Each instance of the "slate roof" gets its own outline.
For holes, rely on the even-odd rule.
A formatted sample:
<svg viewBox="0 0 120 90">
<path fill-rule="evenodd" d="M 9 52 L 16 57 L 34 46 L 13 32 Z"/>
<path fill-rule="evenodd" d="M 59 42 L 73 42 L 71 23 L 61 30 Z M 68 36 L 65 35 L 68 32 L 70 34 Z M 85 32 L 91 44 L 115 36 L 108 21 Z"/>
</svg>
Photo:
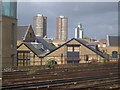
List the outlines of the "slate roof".
<svg viewBox="0 0 120 90">
<path fill-rule="evenodd" d="M 108 39 L 109 46 L 120 46 L 120 36 L 109 36 Z"/>
<path fill-rule="evenodd" d="M 23 42 L 20 46 L 19 44 L 18 48 L 23 44 L 27 47 L 34 53 L 39 57 L 43 58 L 44 57 L 48 55 L 61 47 L 65 45 L 68 45 L 66 44 L 73 40 L 75 40 L 79 42 L 81 44 L 87 48 L 91 50 L 97 54 L 104 58 L 106 57 L 106 55 L 99 51 L 94 49 L 95 48 L 90 47 L 86 44 L 87 43 L 82 40 L 73 38 L 73 39 L 70 40 L 63 44 L 59 47 L 56 48 L 49 52 L 48 52 L 45 50 L 41 49 L 37 49 L 29 42 Z M 42 41 L 43 41 L 43 39 L 39 39 Z M 44 44 L 45 44 L 45 43 L 44 42 Z"/>
<path fill-rule="evenodd" d="M 88 44 L 90 44 L 86 41 L 81 39 L 78 39 L 74 38 L 74 39 L 79 41 L 87 45 Z"/>
<path fill-rule="evenodd" d="M 33 53 L 39 57 L 41 57 L 45 55 L 47 52 L 48 54 L 48 52 L 42 49 L 37 49 L 29 42 L 23 42 L 22 44 L 17 47 L 18 49 L 21 45 L 25 44 L 24 45 L 30 49 Z"/>
<path fill-rule="evenodd" d="M 94 52 L 104 58 L 107 56 L 105 55 L 100 51 L 97 50 L 93 48 L 88 45 L 87 45 L 82 41 L 78 39 L 74 39 L 76 40 L 80 43 L 84 45 L 86 47 Z"/>
<path fill-rule="evenodd" d="M 17 29 L 17 40 L 19 40 L 23 41 L 24 36 L 27 30 L 27 28 L 30 26 L 18 26 Z"/>
<path fill-rule="evenodd" d="M 40 37 L 36 37 L 36 39 L 38 43 L 42 43 L 42 45 L 43 45 L 45 49 L 47 49 L 51 51 L 55 49 L 57 47 L 55 46 L 51 43 L 48 43 L 47 41 Z"/>
<path fill-rule="evenodd" d="M 91 50 L 97 54 L 104 58 L 106 57 L 106 55 L 102 53 L 102 52 L 95 49 L 87 45 L 88 43 L 86 41 L 79 39 L 72 38 L 72 39 L 63 44 L 59 47 L 58 47 L 52 51 L 46 54 L 44 57 L 48 55 L 56 50 L 70 42 L 70 41 L 75 40 L 82 44 L 84 46 Z"/>
</svg>

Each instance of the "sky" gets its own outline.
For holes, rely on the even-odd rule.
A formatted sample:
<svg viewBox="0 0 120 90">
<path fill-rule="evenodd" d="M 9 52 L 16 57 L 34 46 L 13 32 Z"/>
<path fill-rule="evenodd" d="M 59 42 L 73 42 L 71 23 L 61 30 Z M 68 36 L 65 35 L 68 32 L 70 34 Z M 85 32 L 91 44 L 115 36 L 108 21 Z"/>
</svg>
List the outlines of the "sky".
<svg viewBox="0 0 120 90">
<path fill-rule="evenodd" d="M 61 15 L 64 16 L 68 17 L 68 38 L 74 38 L 74 30 L 78 23 L 81 23 L 83 26 L 84 32 L 83 30 L 84 36 L 84 37 L 88 37 L 96 39 L 99 39 L 106 38 L 106 35 L 114 35 L 112 36 L 118 35 L 118 3 L 116 2 L 18 2 L 17 13 L 18 21 L 18 25 L 29 25 L 29 24 L 33 25 L 33 18 L 38 14 L 42 14 L 45 16 L 47 16 L 47 37 L 54 38 L 56 35 L 56 17 Z"/>
</svg>

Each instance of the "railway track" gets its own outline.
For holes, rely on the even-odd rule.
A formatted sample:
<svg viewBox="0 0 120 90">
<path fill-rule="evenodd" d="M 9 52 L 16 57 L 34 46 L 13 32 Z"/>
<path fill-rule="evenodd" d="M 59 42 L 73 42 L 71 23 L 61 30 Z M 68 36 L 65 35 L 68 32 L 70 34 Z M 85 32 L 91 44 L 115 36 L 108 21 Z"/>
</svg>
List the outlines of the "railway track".
<svg viewBox="0 0 120 90">
<path fill-rule="evenodd" d="M 45 90 L 45 88 L 53 88 L 53 90 L 57 90 L 56 88 L 60 87 L 65 89 L 62 90 L 64 90 L 66 89 L 66 86 L 68 86 L 67 88 L 69 89 L 73 89 L 78 87 L 79 88 L 90 88 L 94 87 L 98 88 L 103 86 L 106 85 L 110 86 L 111 85 L 114 83 L 116 83 L 117 84 L 119 80 L 118 75 L 118 69 L 117 65 L 119 64 L 111 64 L 109 65 L 94 65 L 83 66 L 85 67 L 79 66 L 75 66 L 71 68 L 72 67 L 67 68 L 63 68 L 47 69 L 43 70 L 40 69 L 38 70 L 34 73 L 29 75 L 29 74 L 26 73 L 29 71 L 22 71 L 8 72 L 4 72 L 3 75 L 3 90 L 32 90 L 37 88 L 38 90 L 40 89 Z M 70 86 L 74 87 L 75 88 L 70 88 Z M 95 82 L 97 83 L 94 83 Z"/>
<path fill-rule="evenodd" d="M 2 87 L 3 90 L 7 89 L 11 90 L 9 89 L 14 90 L 21 90 L 25 89 L 28 90 L 26 89 L 36 87 L 39 88 L 47 88 L 48 86 L 51 87 L 60 86 L 72 83 L 79 82 L 79 83 L 82 82 L 89 82 L 87 81 L 92 82 L 96 82 L 98 79 L 98 81 L 102 80 L 103 81 L 107 79 L 109 80 L 113 79 L 114 81 L 116 78 L 117 82 L 119 80 L 118 77 L 118 73 L 114 73 L 112 76 L 100 75 L 99 75 L 95 77 L 92 76 L 88 77 L 84 77 L 70 78 L 60 79 L 50 80 L 46 81 L 38 82 L 29 83 L 21 84 L 7 85 Z"/>
<path fill-rule="evenodd" d="M 18 76 L 20 77 L 18 78 L 23 78 L 27 76 L 28 77 L 29 76 L 33 76 L 37 77 L 37 76 L 41 77 L 47 75 L 54 75 L 52 74 L 57 73 L 62 74 L 66 72 L 68 73 L 81 72 L 85 71 L 83 72 L 87 71 L 85 72 L 92 71 L 97 71 L 95 70 L 97 69 L 86 69 L 82 70 L 84 69 L 80 70 L 82 69 L 72 70 L 67 69 L 67 70 L 51 71 L 47 72 L 44 71 L 43 73 L 39 72 L 36 73 L 31 75 L 29 74 L 27 74 L 27 72 L 23 74 L 24 73 L 20 73 L 17 75 L 12 73 L 9 75 L 10 74 L 6 75 L 8 74 L 4 75 L 3 73 L 3 78 L 6 79 L 11 79 L 12 78 L 13 79 L 17 77 Z M 114 69 L 115 71 L 115 69 L 118 70 L 118 67 L 113 67 L 111 68 L 98 68 L 97 70 L 108 70 Z"/>
<path fill-rule="evenodd" d="M 61 90 L 82 90 L 80 89 L 85 90 L 83 89 L 87 90 L 89 89 L 92 90 L 100 90 L 98 89 L 102 90 L 106 89 L 105 90 L 113 89 L 117 89 L 115 90 L 120 89 L 119 84 L 120 79 L 117 77 L 113 77 L 111 78 L 105 78 L 92 80 L 88 80 L 82 81 L 71 83 L 71 85 L 68 85 L 70 86 L 66 88 L 66 86 L 56 87 L 52 87 L 51 86 L 52 90 L 58 90 L 56 89 Z"/>
<path fill-rule="evenodd" d="M 118 64 L 117 63 L 114 63 L 114 64 L 109 64 L 107 63 L 107 64 L 76 64 L 76 65 L 72 65 L 72 66 L 71 65 L 66 67 L 63 67 L 61 66 L 61 67 L 59 66 L 59 67 L 56 67 L 54 69 L 42 69 L 38 67 L 38 68 L 35 68 L 35 69 L 37 69 L 37 72 L 41 72 L 45 74 L 45 73 L 54 72 L 54 71 L 63 71 L 63 70 L 87 70 L 87 69 L 95 69 L 95 66 L 97 69 L 100 69 L 100 68 L 103 69 L 103 68 L 110 68 L 110 67 L 115 67 L 118 68 Z M 13 72 L 3 72 L 3 75 L 9 75 L 10 76 L 10 75 L 19 75 L 19 74 L 25 75 L 28 72 L 28 70 L 25 70 L 25 71 L 13 71 Z M 34 69 L 34 67 L 32 69 Z M 71 66 L 71 67 L 70 67 Z M 88 67 L 89 67 L 89 68 Z"/>
<path fill-rule="evenodd" d="M 18 83 L 26 83 L 24 82 L 28 83 L 26 82 L 32 82 L 30 81 L 34 82 L 46 80 L 56 79 L 65 78 L 79 77 L 80 75 L 82 77 L 87 75 L 88 76 L 95 76 L 95 74 L 100 74 L 105 73 L 107 75 L 111 75 L 116 72 L 117 72 L 119 71 L 115 68 L 110 68 L 112 69 L 100 69 L 99 71 L 97 70 L 91 70 L 85 71 L 87 70 L 83 71 L 76 71 L 72 72 L 74 71 L 65 72 L 61 72 L 57 73 L 59 72 L 55 73 L 57 72 L 48 74 L 43 75 L 45 74 L 42 74 L 38 75 L 40 74 L 30 76 L 26 75 L 28 76 L 22 77 L 22 78 L 18 76 L 15 78 L 14 79 L 11 77 L 8 78 L 3 80 L 3 86 L 4 84 L 8 84 L 13 83 L 11 84 Z"/>
<path fill-rule="evenodd" d="M 108 67 L 109 66 L 103 67 L 96 66 L 98 67 L 94 66 L 95 67 L 91 66 L 93 67 L 90 66 L 89 68 L 87 67 L 81 67 L 83 68 L 79 67 L 68 68 L 56 69 L 50 69 L 40 70 L 36 70 L 35 74 L 33 74 L 30 76 L 35 75 L 33 76 L 42 75 L 46 75 L 54 73 L 60 73 L 69 72 L 73 72 L 73 73 L 77 71 L 79 72 L 80 71 L 87 71 L 91 70 L 89 71 L 97 70 L 101 70 L 105 69 L 108 70 L 106 69 L 110 70 L 111 68 L 110 66 Z M 18 71 L 16 72 L 3 72 L 3 76 L 2 74 L 3 78 L 7 79 L 12 78 L 13 78 L 13 79 L 17 77 L 18 75 L 20 79 L 20 77 L 23 78 L 26 76 L 29 76 L 28 72 L 30 71 Z M 112 66 L 112 69 L 114 68 L 118 69 L 118 66 Z"/>
</svg>

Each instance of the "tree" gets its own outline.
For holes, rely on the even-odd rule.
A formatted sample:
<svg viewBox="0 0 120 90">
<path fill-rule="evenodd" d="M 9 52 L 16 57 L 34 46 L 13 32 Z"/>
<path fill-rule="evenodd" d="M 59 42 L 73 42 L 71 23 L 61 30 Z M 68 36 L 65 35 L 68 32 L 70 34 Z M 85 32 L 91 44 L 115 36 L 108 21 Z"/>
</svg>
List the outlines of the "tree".
<svg viewBox="0 0 120 90">
<path fill-rule="evenodd" d="M 57 62 L 56 61 L 52 59 L 53 60 L 48 60 L 47 63 L 47 67 L 51 69 L 53 69 L 55 64 L 57 64 Z"/>
</svg>

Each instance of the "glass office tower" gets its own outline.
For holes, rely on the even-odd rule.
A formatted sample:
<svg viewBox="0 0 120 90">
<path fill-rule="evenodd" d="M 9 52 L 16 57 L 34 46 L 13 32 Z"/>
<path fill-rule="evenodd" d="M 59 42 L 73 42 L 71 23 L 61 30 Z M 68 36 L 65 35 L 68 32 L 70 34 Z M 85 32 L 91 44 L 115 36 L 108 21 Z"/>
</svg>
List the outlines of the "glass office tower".
<svg viewBox="0 0 120 90">
<path fill-rule="evenodd" d="M 4 2 L 5 0 L 3 0 L 2 5 L 2 15 L 5 16 L 16 18 L 17 18 L 16 15 L 17 17 L 16 13 L 17 15 L 17 2 L 8 2 L 11 0 L 7 0 L 8 1 Z"/>
</svg>

